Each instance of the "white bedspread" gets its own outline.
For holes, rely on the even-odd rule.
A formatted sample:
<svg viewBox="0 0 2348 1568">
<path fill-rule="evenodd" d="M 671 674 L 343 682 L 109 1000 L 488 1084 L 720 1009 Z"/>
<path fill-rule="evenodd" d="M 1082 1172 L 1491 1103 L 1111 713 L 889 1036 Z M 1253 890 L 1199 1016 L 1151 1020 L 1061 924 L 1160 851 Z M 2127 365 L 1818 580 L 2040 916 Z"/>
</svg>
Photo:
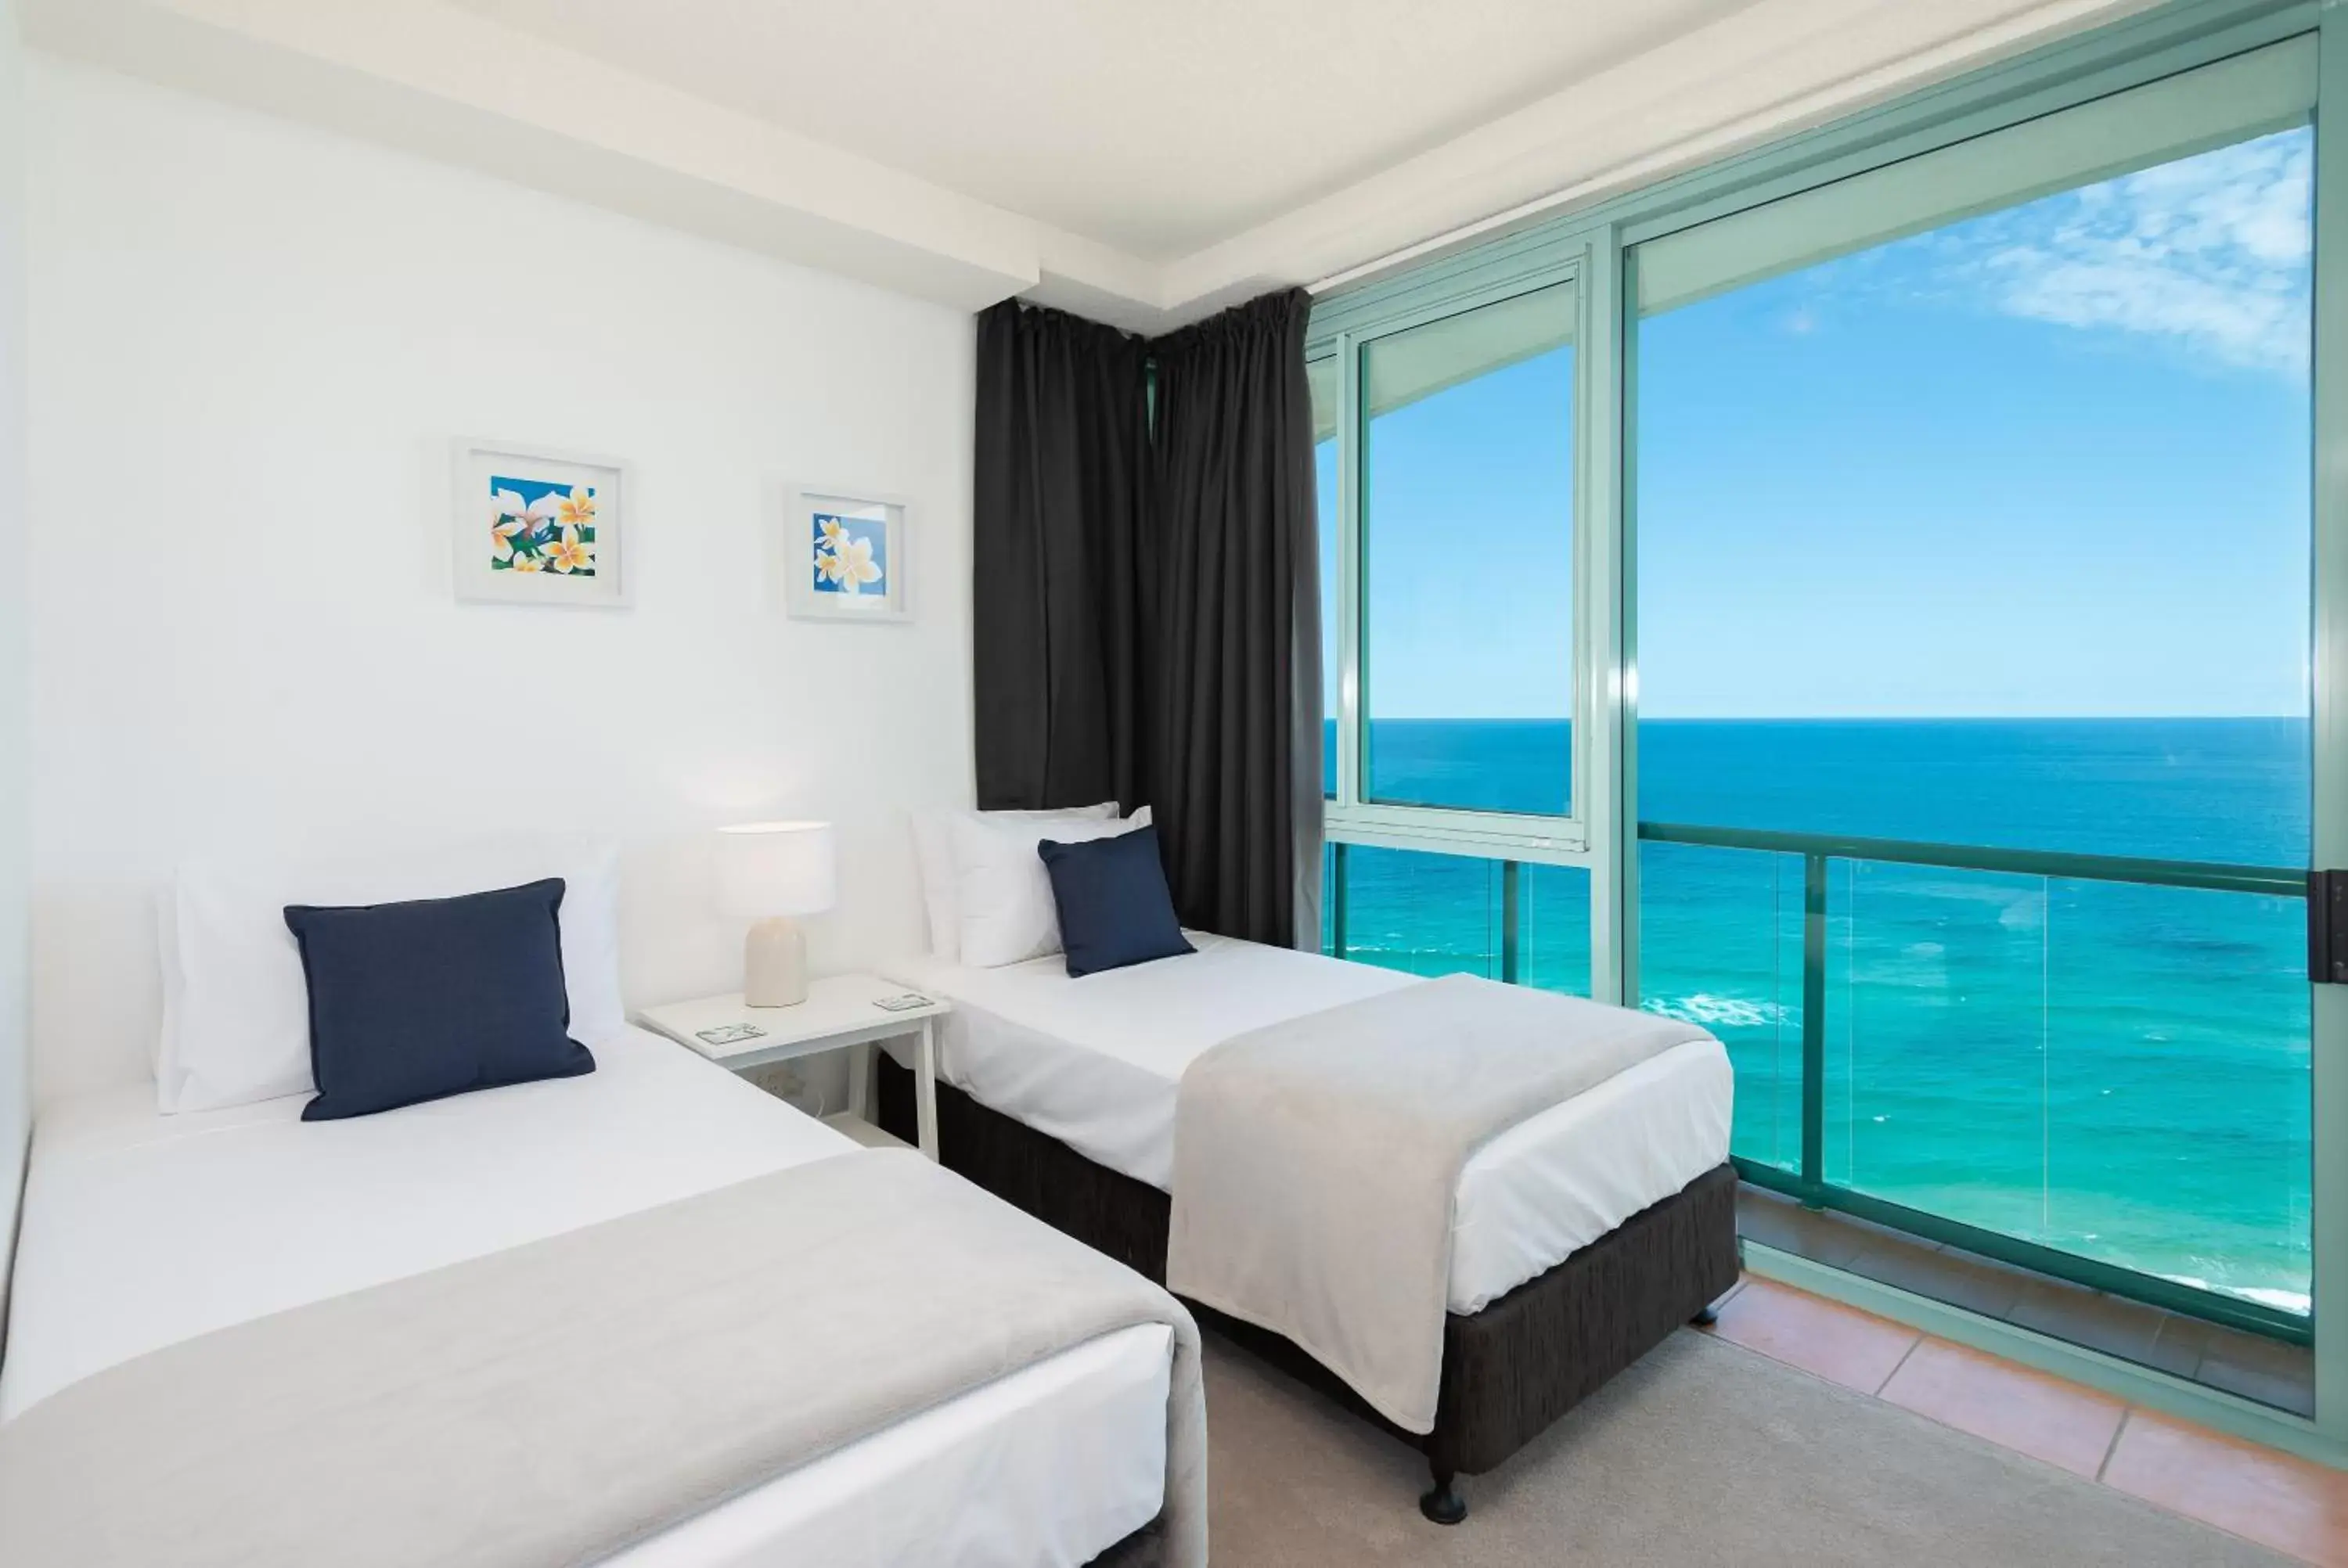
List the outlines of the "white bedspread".
<svg viewBox="0 0 2348 1568">
<path fill-rule="evenodd" d="M 145 1085 L 64 1103 L 37 1127 L 0 1387 L 0 1420 L 88 1373 L 200 1333 L 746 1180 L 842 1149 L 841 1136 L 666 1041 L 632 1030 L 592 1040 L 600 1071 L 587 1077 L 477 1093 L 343 1123 L 299 1123 L 300 1098 L 163 1119 Z M 1082 1563 L 1154 1516 L 1160 1505 L 1169 1342 L 1162 1328 L 1127 1329 L 986 1387 L 741 1496 L 613 1559 L 632 1568 L 839 1563 Z"/>
<path fill-rule="evenodd" d="M 1452 1212 L 1461 1174 L 1474 1152 L 1519 1124 L 1677 1046 L 1709 1039 L 1692 1023 L 1458 973 L 1233 1038 L 1196 1060 L 1181 1079 L 1166 1271 L 1168 1286 L 1185 1298 L 1277 1332 L 1304 1350 L 1406 1432 L 1435 1430 L 1442 1381 Z"/>
<path fill-rule="evenodd" d="M 924 957 L 893 963 L 891 976 L 957 1004 L 941 1025 L 941 1072 L 959 1089 L 1107 1166 L 1170 1192 L 1177 1086 L 1189 1061 L 1224 1039 L 1419 981 L 1406 974 L 1191 931 L 1196 954 L 1070 979 L 1059 957 L 997 968 L 973 968 Z M 1478 1150 L 1462 1174 L 1455 1211 L 1448 1309 L 1470 1315 L 1726 1160 L 1735 1081 L 1725 1049 L 1709 1039 L 1679 1046 L 1515 1127 Z"/>
</svg>

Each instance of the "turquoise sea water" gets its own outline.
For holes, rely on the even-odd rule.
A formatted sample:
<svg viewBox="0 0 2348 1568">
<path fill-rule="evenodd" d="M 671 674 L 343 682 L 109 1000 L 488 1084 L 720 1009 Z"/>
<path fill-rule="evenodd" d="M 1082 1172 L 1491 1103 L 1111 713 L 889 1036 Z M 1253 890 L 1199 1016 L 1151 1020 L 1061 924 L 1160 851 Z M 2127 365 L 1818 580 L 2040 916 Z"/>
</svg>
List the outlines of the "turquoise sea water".
<svg viewBox="0 0 2348 1568">
<path fill-rule="evenodd" d="M 2299 899 L 1838 860 L 1828 886 L 1826 1174 L 1831 1182 L 2100 1259 L 2303 1311 L 2310 1272 L 2310 1066 L 2303 904 Z M 2302 868 L 2308 859 L 2310 759 L 2304 722 L 2193 719 L 1996 721 L 1646 721 L 1639 732 L 1643 820 Z M 1641 1005 L 1704 1023 L 1726 1041 L 1737 1069 L 1736 1153 L 1792 1168 L 1799 1162 L 1803 864 L 1798 856 L 1649 844 L 1641 857 Z M 1421 972 L 1499 969 L 1499 869 L 1455 856 L 1355 847 L 1347 853 L 1346 956 Z M 1487 809 L 1557 811 L 1565 793 L 1566 725 L 1546 721 L 1381 721 L 1371 733 L 1370 780 L 1380 797 Z M 1527 867 L 1520 895 L 1521 979 L 1579 992 L 1588 989 L 1588 883 L 1579 869 Z"/>
</svg>

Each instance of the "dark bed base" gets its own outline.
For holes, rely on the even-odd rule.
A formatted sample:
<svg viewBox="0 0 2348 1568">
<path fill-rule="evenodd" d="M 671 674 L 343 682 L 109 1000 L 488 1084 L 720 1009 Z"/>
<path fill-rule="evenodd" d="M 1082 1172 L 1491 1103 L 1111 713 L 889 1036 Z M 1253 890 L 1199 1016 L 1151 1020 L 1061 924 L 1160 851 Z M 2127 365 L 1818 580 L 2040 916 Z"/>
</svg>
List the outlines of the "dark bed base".
<svg viewBox="0 0 2348 1568">
<path fill-rule="evenodd" d="M 1332 1373 L 1282 1336 L 1190 1304 L 1199 1319 L 1426 1454 L 1435 1482 L 1421 1509 L 1438 1522 L 1457 1522 L 1467 1511 L 1455 1488 L 1455 1477 L 1490 1471 L 1684 1322 L 1702 1317 L 1735 1283 L 1738 1271 L 1735 1171 L 1724 1163 L 1472 1316 L 1447 1316 L 1437 1420 L 1430 1434 L 1407 1433 L 1378 1415 Z M 1112 1170 L 942 1082 L 937 1089 L 939 1151 L 946 1167 L 1162 1285 L 1171 1204 L 1168 1194 Z M 877 1107 L 882 1127 L 911 1141 L 914 1121 L 912 1073 L 878 1052 Z"/>
<path fill-rule="evenodd" d="M 1087 1563 L 1085 1568 L 1156 1568 L 1164 1562 L 1163 1514 L 1113 1545 Z"/>
</svg>

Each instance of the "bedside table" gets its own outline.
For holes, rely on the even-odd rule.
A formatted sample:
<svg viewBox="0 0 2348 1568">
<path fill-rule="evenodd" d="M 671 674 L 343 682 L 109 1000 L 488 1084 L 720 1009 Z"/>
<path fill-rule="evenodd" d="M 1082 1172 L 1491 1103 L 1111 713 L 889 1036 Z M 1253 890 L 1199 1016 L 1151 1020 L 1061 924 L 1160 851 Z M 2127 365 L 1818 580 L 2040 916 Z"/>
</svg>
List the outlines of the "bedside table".
<svg viewBox="0 0 2348 1568">
<path fill-rule="evenodd" d="M 807 1000 L 788 1007 L 748 1008 L 738 992 L 641 1010 L 637 1021 L 736 1072 L 835 1050 L 851 1050 L 849 1109 L 822 1120 L 861 1143 L 876 1146 L 900 1143 L 872 1122 L 868 1113 L 872 1042 L 906 1034 L 919 1034 L 916 1078 L 920 1151 L 933 1161 L 938 1158 L 935 1099 L 935 1020 L 952 1010 L 950 1003 L 868 974 L 850 974 L 812 980 Z M 883 999 L 919 996 L 920 1004 L 894 1011 L 876 1005 Z"/>
</svg>

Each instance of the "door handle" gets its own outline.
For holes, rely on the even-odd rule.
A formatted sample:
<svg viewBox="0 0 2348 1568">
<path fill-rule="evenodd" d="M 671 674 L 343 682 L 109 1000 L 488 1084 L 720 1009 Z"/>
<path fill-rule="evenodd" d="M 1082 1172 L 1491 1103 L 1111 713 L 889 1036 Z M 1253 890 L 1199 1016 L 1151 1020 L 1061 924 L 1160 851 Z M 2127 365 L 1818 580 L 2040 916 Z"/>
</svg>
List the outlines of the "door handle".
<svg viewBox="0 0 2348 1568">
<path fill-rule="evenodd" d="M 2309 977 L 2312 983 L 2348 985 L 2348 870 L 2311 871 L 2308 883 Z"/>
</svg>

